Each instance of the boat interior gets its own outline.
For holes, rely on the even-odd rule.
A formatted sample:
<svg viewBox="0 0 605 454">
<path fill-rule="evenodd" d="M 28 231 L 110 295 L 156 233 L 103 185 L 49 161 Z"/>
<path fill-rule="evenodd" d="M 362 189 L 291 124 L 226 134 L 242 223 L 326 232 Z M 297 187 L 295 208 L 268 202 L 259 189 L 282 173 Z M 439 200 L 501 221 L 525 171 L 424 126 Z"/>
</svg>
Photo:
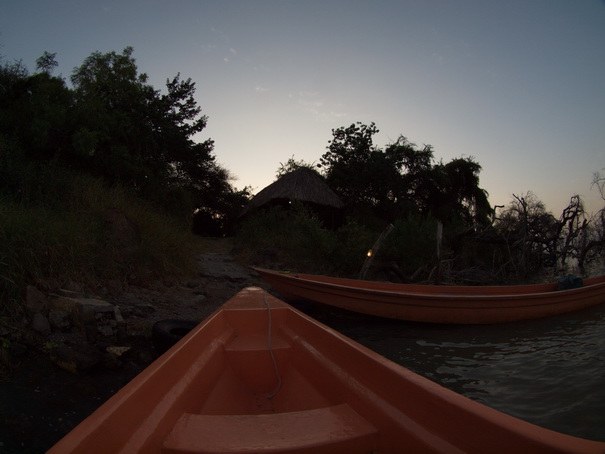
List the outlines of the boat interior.
<svg viewBox="0 0 605 454">
<path fill-rule="evenodd" d="M 400 453 L 404 444 L 407 452 L 485 452 L 485 446 L 495 447 L 488 452 L 516 452 L 521 445 L 528 452 L 563 452 L 579 443 L 594 443 L 541 429 L 473 402 L 403 368 L 315 321 L 258 288 L 247 288 L 199 325 L 63 439 L 51 452 L 111 452 L 203 453 L 284 452 L 309 453 Z"/>
</svg>

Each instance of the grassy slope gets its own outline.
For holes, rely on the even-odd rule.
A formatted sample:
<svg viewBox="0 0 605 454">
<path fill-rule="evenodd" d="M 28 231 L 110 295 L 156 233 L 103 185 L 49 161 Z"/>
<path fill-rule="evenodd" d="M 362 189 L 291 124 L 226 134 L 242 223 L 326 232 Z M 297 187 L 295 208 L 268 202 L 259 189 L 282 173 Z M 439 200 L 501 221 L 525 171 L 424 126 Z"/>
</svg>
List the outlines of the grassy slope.
<svg viewBox="0 0 605 454">
<path fill-rule="evenodd" d="M 188 219 L 176 219 L 166 213 L 163 209 L 145 202 L 120 187 L 107 187 L 99 179 L 64 173 L 61 188 L 51 187 L 45 192 L 38 187 L 44 184 L 44 179 L 35 186 L 36 176 L 29 176 L 30 184 L 24 181 L 20 201 L 0 196 L 0 313 L 16 315 L 20 310 L 25 285 L 51 280 L 60 284 L 73 281 L 92 288 L 104 280 L 112 279 L 127 280 L 129 275 L 143 276 L 149 279 L 191 273 L 195 264 L 195 253 L 203 247 L 200 239 L 191 234 Z M 109 237 L 103 223 L 103 213 L 109 207 L 118 208 L 140 228 L 141 242 L 126 252 Z M 35 190 L 40 194 L 30 195 Z"/>
</svg>

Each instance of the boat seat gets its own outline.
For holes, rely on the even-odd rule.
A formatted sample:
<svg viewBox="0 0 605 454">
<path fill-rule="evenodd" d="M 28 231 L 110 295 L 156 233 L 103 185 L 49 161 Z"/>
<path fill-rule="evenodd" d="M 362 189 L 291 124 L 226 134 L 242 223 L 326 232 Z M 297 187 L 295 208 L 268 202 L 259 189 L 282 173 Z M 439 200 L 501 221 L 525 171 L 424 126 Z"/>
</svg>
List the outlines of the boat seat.
<svg viewBox="0 0 605 454">
<path fill-rule="evenodd" d="M 376 428 L 358 414 L 347 403 L 330 407 L 296 412 L 252 415 L 217 415 L 183 414 L 165 440 L 163 446 L 163 454 L 204 453 L 274 453 L 278 452 L 315 453 L 367 453 L 376 449 L 378 434 Z"/>
</svg>

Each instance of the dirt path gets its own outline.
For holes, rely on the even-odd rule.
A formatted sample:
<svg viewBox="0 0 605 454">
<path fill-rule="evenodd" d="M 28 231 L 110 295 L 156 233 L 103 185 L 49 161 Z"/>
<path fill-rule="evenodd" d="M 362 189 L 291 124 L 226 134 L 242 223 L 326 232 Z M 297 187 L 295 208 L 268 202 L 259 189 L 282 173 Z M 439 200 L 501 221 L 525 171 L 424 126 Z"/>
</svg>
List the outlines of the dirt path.
<svg viewBox="0 0 605 454">
<path fill-rule="evenodd" d="M 119 306 L 126 323 L 126 338 L 121 346 L 130 348 L 119 359 L 105 354 L 90 369 L 76 375 L 60 368 L 45 353 L 44 348 L 26 348 L 13 362 L 13 368 L 8 378 L 0 382 L 0 453 L 43 453 L 89 414 L 152 362 L 156 356 L 151 344 L 151 327 L 155 322 L 165 319 L 180 319 L 201 321 L 241 289 L 250 286 L 265 286 L 249 268 L 238 264 L 230 254 L 231 244 L 229 240 L 206 240 L 203 254 L 198 255 L 198 271 L 185 282 L 159 282 L 147 287 L 130 286 L 112 297 L 110 302 Z M 81 337 L 59 334 L 46 340 L 47 344 L 65 343 L 82 355 L 97 358 L 104 345 L 87 345 Z"/>
</svg>

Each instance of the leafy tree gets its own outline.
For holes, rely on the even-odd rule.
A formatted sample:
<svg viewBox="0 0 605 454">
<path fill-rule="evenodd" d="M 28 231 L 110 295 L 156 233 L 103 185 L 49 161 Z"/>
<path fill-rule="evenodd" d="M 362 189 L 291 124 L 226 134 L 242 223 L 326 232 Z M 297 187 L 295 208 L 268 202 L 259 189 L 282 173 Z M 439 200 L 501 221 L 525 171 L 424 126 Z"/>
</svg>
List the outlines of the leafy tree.
<svg viewBox="0 0 605 454">
<path fill-rule="evenodd" d="M 65 130 L 72 103 L 71 93 L 61 78 L 51 76 L 49 72 L 42 72 L 30 75 L 25 67 L 19 62 L 11 64 L 5 64 L 0 66 L 0 133 L 18 142 L 29 157 L 36 159 L 45 159 L 52 158 L 58 150 L 65 148 L 66 144 Z"/>
<path fill-rule="evenodd" d="M 194 142 L 193 137 L 205 129 L 208 118 L 202 112 L 194 97 L 196 84 L 190 79 L 182 80 L 179 74 L 166 82 L 166 93 L 162 94 L 147 84 L 147 74 L 138 72 L 132 48 L 128 47 L 120 54 L 111 52 L 104 54 L 97 52 L 88 57 L 80 67 L 75 69 L 71 79 L 75 89 L 79 117 L 85 119 L 77 128 L 73 136 L 76 160 L 110 180 L 133 186 L 141 192 L 146 193 L 173 188 L 183 188 L 190 191 L 195 201 L 194 207 L 208 207 L 216 204 L 214 200 L 218 194 L 228 194 L 233 191 L 229 183 L 231 178 L 229 172 L 217 164 L 213 151 L 214 143 L 210 138 L 200 143 Z"/>
<path fill-rule="evenodd" d="M 431 172 L 437 184 L 427 195 L 428 202 L 434 215 L 440 220 L 449 220 L 460 216 L 466 225 L 480 224 L 486 226 L 489 222 L 489 217 L 492 212 L 488 199 L 486 191 L 479 187 L 479 173 L 482 167 L 472 158 L 456 158 L 446 164 L 439 164 L 434 167 Z"/>
<path fill-rule="evenodd" d="M 146 84 L 147 74 L 139 74 L 132 54 L 133 48 L 125 48 L 122 54 L 111 52 L 104 54 L 96 52 L 87 57 L 81 66 L 75 69 L 71 77 L 76 99 L 75 126 L 73 136 L 75 163 L 108 179 L 137 187 L 145 186 L 146 179 L 162 183 L 168 176 L 168 170 L 158 157 L 158 152 L 153 135 L 152 105 L 157 97 L 157 92 Z"/>
<path fill-rule="evenodd" d="M 389 181 L 385 181 L 386 185 L 393 188 L 394 201 L 405 208 L 403 212 L 404 216 L 416 213 L 428 214 L 431 212 L 430 199 L 432 193 L 437 190 L 437 183 L 433 174 L 433 165 L 434 159 L 432 145 L 426 145 L 420 150 L 404 136 L 400 135 L 396 141 L 386 147 L 385 153 L 395 165 L 398 173 L 391 173 Z"/>
<path fill-rule="evenodd" d="M 400 153 L 390 147 L 386 153 L 373 145 L 373 136 L 379 132 L 374 123 L 367 125 L 358 123 L 332 130 L 333 140 L 329 142 L 328 151 L 321 157 L 319 167 L 323 169 L 328 184 L 341 198 L 345 204 L 355 210 L 373 209 L 381 217 L 389 217 L 392 206 L 399 201 L 401 188 L 400 179 L 400 171 L 403 163 Z"/>
<path fill-rule="evenodd" d="M 354 209 L 369 208 L 380 218 L 389 221 L 415 213 L 420 213 L 426 216 L 431 215 L 444 222 L 459 218 L 467 225 L 488 223 L 488 217 L 491 211 L 486 192 L 479 187 L 479 173 L 482 167 L 472 158 L 457 158 L 446 164 L 434 162 L 433 149 L 429 144 L 420 149 L 402 136 L 383 150 L 373 145 L 373 137 L 378 131 L 374 123 L 367 125 L 359 123 L 333 130 L 333 140 L 329 142 L 328 151 L 321 157 L 320 164 L 325 173 L 327 182 L 346 204 Z"/>
<path fill-rule="evenodd" d="M 192 229 L 193 233 L 204 236 L 210 236 L 217 237 L 234 235 L 240 214 L 249 201 L 252 196 L 252 192 L 250 187 L 246 187 L 241 190 L 236 190 L 230 187 L 220 192 L 217 192 L 215 197 L 207 204 L 198 208 L 193 215 L 193 220 Z"/>
<path fill-rule="evenodd" d="M 179 74 L 167 81 L 164 94 L 147 83 L 147 75 L 138 71 L 131 46 L 121 52 L 93 53 L 70 75 L 73 89 L 69 89 L 62 78 L 51 76 L 56 65 L 56 54 L 45 52 L 37 61 L 37 73 L 30 75 L 20 61 L 10 64 L 0 61 L 0 144 L 11 142 L 9 149 L 33 161 L 44 160 L 103 177 L 106 181 L 124 186 L 180 215 L 190 216 L 197 207 L 220 212 L 220 218 L 243 207 L 242 197 L 249 197 L 249 192 L 233 190 L 229 172 L 218 164 L 214 155 L 214 142 L 210 139 L 200 142 L 194 141 L 194 136 L 204 130 L 208 120 L 195 100 L 195 83 L 190 79 L 182 79 Z"/>
</svg>

